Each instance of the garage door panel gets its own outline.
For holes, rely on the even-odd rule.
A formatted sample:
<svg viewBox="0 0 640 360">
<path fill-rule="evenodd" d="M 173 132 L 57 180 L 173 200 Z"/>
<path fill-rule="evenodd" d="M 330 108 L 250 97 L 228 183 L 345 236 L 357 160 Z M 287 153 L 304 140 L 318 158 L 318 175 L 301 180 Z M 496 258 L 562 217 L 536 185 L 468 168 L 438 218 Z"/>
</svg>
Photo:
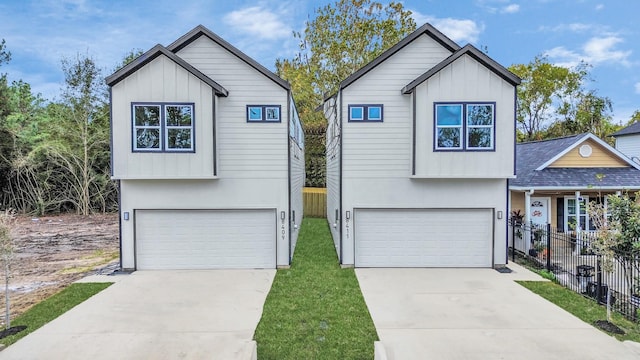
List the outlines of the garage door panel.
<svg viewBox="0 0 640 360">
<path fill-rule="evenodd" d="M 136 215 L 136 264 L 138 269 L 202 269 L 225 268 L 275 268 L 276 257 L 275 220 L 275 210 L 137 210 Z"/>
<path fill-rule="evenodd" d="M 356 209 L 354 218 L 355 232 L 355 265 L 359 267 L 490 267 L 492 263 L 492 250 L 493 228 L 492 211 L 488 209 Z"/>
</svg>

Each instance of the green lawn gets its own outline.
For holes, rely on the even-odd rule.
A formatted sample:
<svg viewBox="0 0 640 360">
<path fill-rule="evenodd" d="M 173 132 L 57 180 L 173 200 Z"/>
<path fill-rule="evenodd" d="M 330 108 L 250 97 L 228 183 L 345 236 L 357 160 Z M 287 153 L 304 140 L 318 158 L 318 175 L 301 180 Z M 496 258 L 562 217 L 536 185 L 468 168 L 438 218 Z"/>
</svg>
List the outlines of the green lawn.
<svg viewBox="0 0 640 360">
<path fill-rule="evenodd" d="M 518 281 L 518 283 L 535 293 L 564 309 L 587 323 L 592 324 L 598 320 L 606 320 L 606 307 L 599 305 L 594 301 L 561 286 L 553 282 L 525 281 Z M 626 335 L 614 335 L 620 340 L 630 340 L 640 342 L 640 324 L 636 324 L 626 319 L 621 315 L 616 313 L 612 313 L 612 322 L 625 331 Z"/>
<path fill-rule="evenodd" d="M 0 343 L 8 346 L 13 343 L 51 321 L 67 311 L 77 305 L 111 285 L 113 283 L 74 283 L 60 292 L 35 305 L 26 312 L 11 321 L 11 326 L 27 325 L 26 329 L 16 334 L 0 339 Z M 2 316 L 5 316 L 3 311 Z"/>
<path fill-rule="evenodd" d="M 291 268 L 278 271 L 264 307 L 263 314 L 254 336 L 258 346 L 258 358 L 262 360 L 305 359 L 373 359 L 373 343 L 378 339 L 376 331 L 363 298 L 353 269 L 340 269 L 326 219 L 305 218 L 302 225 Z"/>
</svg>

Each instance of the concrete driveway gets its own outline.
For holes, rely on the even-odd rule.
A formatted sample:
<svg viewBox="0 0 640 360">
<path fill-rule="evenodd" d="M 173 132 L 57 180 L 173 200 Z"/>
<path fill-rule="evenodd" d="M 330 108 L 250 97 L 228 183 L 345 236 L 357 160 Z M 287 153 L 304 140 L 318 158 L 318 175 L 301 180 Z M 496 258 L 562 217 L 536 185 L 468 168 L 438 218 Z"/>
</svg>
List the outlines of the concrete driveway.
<svg viewBox="0 0 640 360">
<path fill-rule="evenodd" d="M 212 270 L 208 271 L 139 271 L 132 274 L 103 277 L 116 283 L 1 352 L 0 359 L 201 359 L 250 359 L 255 348 L 252 338 L 262 313 L 263 305 L 275 275 L 275 270 Z M 101 279 L 93 277 L 86 280 Z"/>
<path fill-rule="evenodd" d="M 546 359 L 583 359 L 640 359 L 640 350 L 632 343 L 622 343 L 587 324 L 518 284 L 514 280 L 542 280 L 538 276 L 514 264 L 509 264 L 515 273 L 503 274 L 491 269 L 355 269 L 364 296 L 388 359 L 392 360 L 429 359 Z"/>
</svg>

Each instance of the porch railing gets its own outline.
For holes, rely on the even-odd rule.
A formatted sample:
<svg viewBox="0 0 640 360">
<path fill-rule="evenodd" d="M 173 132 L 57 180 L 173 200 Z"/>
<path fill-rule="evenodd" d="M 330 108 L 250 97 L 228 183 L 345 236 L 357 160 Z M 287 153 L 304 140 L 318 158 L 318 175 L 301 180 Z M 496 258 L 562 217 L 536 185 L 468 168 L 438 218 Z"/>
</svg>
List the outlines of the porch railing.
<svg viewBox="0 0 640 360">
<path fill-rule="evenodd" d="M 636 254 L 616 251 L 612 263 L 612 268 L 607 271 L 602 256 L 595 251 L 594 243 L 597 235 L 589 231 L 577 232 L 565 232 L 549 225 L 525 224 L 512 220 L 509 223 L 509 245 L 511 261 L 524 263 L 539 269 L 545 269 L 553 273 L 560 284 L 583 295 L 591 297 L 603 305 L 607 303 L 607 295 L 610 291 L 612 309 L 622 314 L 628 319 L 638 322 L 640 303 L 640 257 Z"/>
</svg>

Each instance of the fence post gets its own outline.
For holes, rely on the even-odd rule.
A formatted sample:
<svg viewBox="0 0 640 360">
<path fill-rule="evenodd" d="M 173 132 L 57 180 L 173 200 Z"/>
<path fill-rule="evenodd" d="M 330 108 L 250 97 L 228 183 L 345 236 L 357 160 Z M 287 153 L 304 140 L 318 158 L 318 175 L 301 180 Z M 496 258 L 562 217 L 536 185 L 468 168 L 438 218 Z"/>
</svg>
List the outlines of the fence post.
<svg viewBox="0 0 640 360">
<path fill-rule="evenodd" d="M 546 223 L 546 227 L 547 241 L 546 248 L 547 252 L 546 259 L 546 267 L 547 271 L 551 271 L 551 224 Z"/>
<path fill-rule="evenodd" d="M 512 239 L 512 262 L 515 262 L 515 244 L 516 240 L 515 236 L 516 224 L 516 219 L 512 217 L 511 221 Z"/>
<path fill-rule="evenodd" d="M 602 296 L 602 276 L 601 259 L 601 255 L 597 254 L 597 274 L 596 295 L 596 300 L 598 304 L 602 304 L 601 300 Z"/>
</svg>

